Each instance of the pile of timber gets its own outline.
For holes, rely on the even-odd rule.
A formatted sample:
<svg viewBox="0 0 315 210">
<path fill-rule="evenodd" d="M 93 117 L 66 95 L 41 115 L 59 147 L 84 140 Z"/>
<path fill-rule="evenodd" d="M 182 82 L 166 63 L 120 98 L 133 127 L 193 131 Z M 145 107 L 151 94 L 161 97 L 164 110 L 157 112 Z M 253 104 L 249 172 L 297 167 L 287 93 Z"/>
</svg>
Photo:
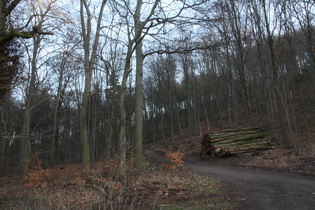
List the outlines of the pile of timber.
<svg viewBox="0 0 315 210">
<path fill-rule="evenodd" d="M 211 138 L 211 145 L 214 149 L 215 153 L 219 156 L 230 154 L 234 154 L 247 153 L 256 152 L 262 150 L 267 150 L 276 148 L 277 144 L 268 140 L 267 139 L 266 135 L 261 127 L 246 127 L 248 128 L 222 130 L 221 132 L 208 133 Z"/>
</svg>

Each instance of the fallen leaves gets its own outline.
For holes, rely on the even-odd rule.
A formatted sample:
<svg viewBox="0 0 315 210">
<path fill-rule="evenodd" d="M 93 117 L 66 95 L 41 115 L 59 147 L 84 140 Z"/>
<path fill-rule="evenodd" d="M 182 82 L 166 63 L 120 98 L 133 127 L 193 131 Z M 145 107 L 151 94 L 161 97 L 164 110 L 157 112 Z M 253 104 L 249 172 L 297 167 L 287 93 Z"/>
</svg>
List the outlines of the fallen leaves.
<svg viewBox="0 0 315 210">
<path fill-rule="evenodd" d="M 243 165 L 252 166 L 264 168 L 270 168 L 283 170 L 298 171 L 305 171 L 305 174 L 309 170 L 315 170 L 315 162 L 309 160 L 315 160 L 315 144 L 309 144 L 301 145 L 294 151 L 287 149 L 280 148 L 278 149 L 267 151 L 260 155 L 252 157 L 248 162 Z"/>
<path fill-rule="evenodd" d="M 183 160 L 184 154 L 179 152 L 168 152 L 166 155 L 167 159 L 168 158 L 170 162 L 169 164 L 163 164 L 163 167 L 173 170 L 176 170 L 182 168 L 184 166 L 184 162 Z"/>
<path fill-rule="evenodd" d="M 118 162 L 113 160 L 106 163 L 94 163 L 93 169 L 88 176 L 84 176 L 81 171 L 82 167 L 80 164 L 76 164 L 61 166 L 51 169 L 43 169 L 41 165 L 42 163 L 37 156 L 33 157 L 32 167 L 22 185 L 17 181 L 19 177 L 4 177 L 0 178 L 0 197 L 2 197 L 6 205 L 16 205 L 17 208 L 22 206 L 32 209 L 37 208 L 68 209 L 107 208 L 117 208 L 129 206 L 136 206 L 151 209 L 165 203 L 180 205 L 194 205 L 190 203 L 188 204 L 186 200 L 191 200 L 193 195 L 198 195 L 197 200 L 208 199 L 209 195 L 216 191 L 219 185 L 212 180 L 205 181 L 200 177 L 182 169 L 183 163 L 183 154 L 179 153 L 169 153 L 170 167 L 148 167 L 146 172 L 139 174 L 130 171 L 130 176 L 127 183 L 122 183 L 119 177 Z M 201 189 L 210 189 L 215 189 L 207 191 Z M 130 167 L 133 162 L 129 162 Z M 36 206 L 32 205 L 36 202 Z M 197 188 L 190 188 L 194 186 Z"/>
<path fill-rule="evenodd" d="M 50 171 L 48 170 L 44 170 L 42 167 L 42 160 L 39 159 L 37 153 L 34 153 L 31 158 L 31 163 L 30 161 L 29 168 L 30 168 L 25 178 L 24 179 L 24 185 L 28 187 L 39 187 L 46 186 L 47 184 L 47 182 L 45 180 L 49 174 Z"/>
</svg>

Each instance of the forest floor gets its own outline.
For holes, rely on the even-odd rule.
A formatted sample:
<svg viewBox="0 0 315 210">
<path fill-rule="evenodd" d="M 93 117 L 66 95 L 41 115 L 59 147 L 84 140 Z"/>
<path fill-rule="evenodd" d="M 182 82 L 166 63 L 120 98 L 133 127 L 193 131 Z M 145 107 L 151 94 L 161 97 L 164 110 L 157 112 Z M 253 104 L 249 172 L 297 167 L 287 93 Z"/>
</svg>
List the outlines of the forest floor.
<svg viewBox="0 0 315 210">
<path fill-rule="evenodd" d="M 75 164 L 59 166 L 53 169 L 42 169 L 42 161 L 34 154 L 27 177 L 23 180 L 16 174 L 0 177 L 0 209 L 245 209 L 257 205 L 257 200 L 265 203 L 260 206 L 264 210 L 267 202 L 271 203 L 270 196 L 283 200 L 289 199 L 288 204 L 295 206 L 290 202 L 299 199 L 305 203 L 315 202 L 315 187 L 308 183 L 310 178 L 315 184 L 315 128 L 304 135 L 294 136 L 294 150 L 280 148 L 255 153 L 230 156 L 222 158 L 200 160 L 198 156 L 202 137 L 198 136 L 177 137 L 174 142 L 170 139 L 162 140 L 146 146 L 144 153 L 148 158 L 143 164 L 143 169 L 139 171 L 132 170 L 132 158 L 128 162 L 128 177 L 125 183 L 120 175 L 118 161 L 113 160 L 106 163 L 101 161 L 93 163 L 92 171 L 88 174 L 82 175 L 81 170 L 81 164 Z M 297 190 L 305 187 L 304 191 L 311 194 L 311 200 L 303 200 L 303 193 L 293 192 L 283 186 L 292 186 Z M 314 187 L 312 192 L 307 191 L 306 187 Z M 256 176 L 256 183 L 249 177 Z M 167 153 L 173 155 L 166 158 Z M 294 180 L 298 180 L 296 184 L 292 184 Z"/>
<path fill-rule="evenodd" d="M 200 160 L 197 152 L 200 145 L 201 137 L 194 138 L 181 139 L 181 144 L 177 146 L 177 152 L 170 152 L 169 146 L 162 142 L 157 143 L 144 150 L 146 157 L 157 161 L 146 160 L 141 171 L 128 170 L 128 180 L 124 183 L 119 173 L 119 163 L 113 160 L 107 163 L 101 162 L 94 162 L 92 171 L 88 174 L 82 175 L 81 170 L 81 164 L 59 166 L 53 169 L 41 169 L 41 162 L 35 155 L 28 176 L 22 181 L 17 174 L 0 178 L 0 209 L 7 209 L 250 209 L 254 207 L 258 209 L 271 209 L 277 205 L 283 205 L 276 209 L 281 209 L 285 204 L 286 209 L 291 209 L 300 202 L 304 204 L 298 209 L 306 209 L 315 204 L 315 148 L 314 139 L 304 139 L 294 151 L 279 148 L 250 155 L 246 154 L 226 157 L 224 158 Z M 127 163 L 131 169 L 132 163 L 131 158 Z M 167 153 L 174 156 L 166 157 Z M 279 204 L 276 199 L 282 200 Z M 302 193 L 306 193 L 309 197 Z"/>
<path fill-rule="evenodd" d="M 199 209 L 233 209 L 236 207 L 230 201 L 222 190 L 220 182 L 215 179 L 203 176 L 182 168 L 182 163 L 180 159 L 175 163 L 156 164 L 155 162 L 145 161 L 143 167 L 144 169 L 138 172 L 128 169 L 128 176 L 126 182 L 122 181 L 119 171 L 119 165 L 117 161 L 111 161 L 106 164 L 103 162 L 94 162 L 93 169 L 89 174 L 82 175 L 81 170 L 81 164 L 74 164 L 57 167 L 53 169 L 45 169 L 41 168 L 41 161 L 35 157 L 31 165 L 33 166 L 24 181 L 17 175 L 6 176 L 0 178 L 0 209 L 116 209 L 180 209 L 184 208 Z M 132 161 L 128 160 L 128 166 L 132 166 Z"/>
<path fill-rule="evenodd" d="M 311 130 L 307 135 L 296 136 L 294 150 L 279 148 L 252 154 L 235 155 L 222 158 L 200 160 L 198 156 L 202 137 L 198 136 L 188 137 L 178 137 L 175 144 L 169 139 L 146 146 L 144 152 L 147 158 L 144 162 L 142 170 L 136 171 L 132 170 L 132 159 L 128 160 L 127 180 L 123 181 L 119 171 L 119 162 L 114 160 L 107 162 L 94 162 L 91 173 L 83 175 L 81 171 L 81 164 L 75 164 L 59 166 L 53 169 L 45 169 L 41 167 L 42 163 L 35 154 L 29 172 L 24 180 L 14 173 L 9 176 L 0 177 L 0 209 L 253 209 L 282 209 L 310 209 L 315 203 L 315 130 Z M 296 208 L 301 202 L 304 206 Z"/>
<path fill-rule="evenodd" d="M 301 180 L 293 187 L 298 190 L 298 186 L 307 188 L 302 184 L 306 182 L 308 186 L 313 187 L 304 179 L 311 179 L 315 182 L 315 133 L 314 131 L 305 136 L 297 136 L 295 142 L 295 150 L 279 148 L 252 154 L 235 155 L 222 158 L 200 160 L 198 156 L 202 137 L 198 136 L 184 138 L 178 137 L 175 144 L 171 144 L 171 139 L 157 142 L 146 147 L 145 152 L 146 156 L 156 160 L 158 164 L 147 159 L 144 163 L 143 170 L 139 171 L 128 170 L 128 179 L 125 183 L 119 174 L 119 163 L 114 160 L 107 162 L 94 162 L 92 171 L 87 175 L 81 175 L 81 164 L 75 164 L 60 166 L 53 169 L 45 169 L 41 168 L 42 163 L 35 154 L 29 172 L 26 179 L 22 180 L 19 176 L 14 174 L 0 178 L 0 209 L 246 209 L 246 206 L 257 205 L 257 201 L 252 200 L 256 199 L 266 202 L 260 206 L 263 210 L 268 200 L 263 192 L 282 199 L 294 200 L 306 196 L 300 196 L 297 191 L 292 193 L 278 184 L 292 185 L 293 180 Z M 247 182 L 250 177 L 257 173 L 257 182 Z M 133 167 L 131 158 L 128 162 L 129 169 Z M 173 158 L 164 156 L 168 154 L 174 154 Z M 315 188 L 312 195 L 315 203 Z M 277 180 L 267 184 L 269 180 Z M 290 175 L 283 175 L 289 171 Z M 245 190 L 239 193 L 240 188 Z M 289 196 L 296 196 L 294 199 Z M 273 187 L 277 185 L 277 190 Z M 303 203 L 309 203 L 309 200 Z"/>
</svg>

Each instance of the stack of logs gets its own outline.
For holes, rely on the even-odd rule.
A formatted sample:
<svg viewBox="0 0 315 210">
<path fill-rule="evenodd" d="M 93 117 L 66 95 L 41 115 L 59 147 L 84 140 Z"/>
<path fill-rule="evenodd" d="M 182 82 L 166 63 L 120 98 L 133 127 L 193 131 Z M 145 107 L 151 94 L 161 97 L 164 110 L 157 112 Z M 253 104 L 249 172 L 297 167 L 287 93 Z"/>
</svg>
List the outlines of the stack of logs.
<svg viewBox="0 0 315 210">
<path fill-rule="evenodd" d="M 212 156 L 222 156 L 230 154 L 250 153 L 255 152 L 262 150 L 274 149 L 277 144 L 268 140 L 267 139 L 265 134 L 260 127 L 249 127 L 247 128 L 235 129 L 223 130 L 219 132 L 209 133 L 205 134 L 204 139 L 210 136 L 211 142 L 211 148 L 207 148 L 208 154 L 203 154 L 204 156 L 208 155 Z M 204 152 L 205 151 L 204 144 L 202 146 Z"/>
</svg>

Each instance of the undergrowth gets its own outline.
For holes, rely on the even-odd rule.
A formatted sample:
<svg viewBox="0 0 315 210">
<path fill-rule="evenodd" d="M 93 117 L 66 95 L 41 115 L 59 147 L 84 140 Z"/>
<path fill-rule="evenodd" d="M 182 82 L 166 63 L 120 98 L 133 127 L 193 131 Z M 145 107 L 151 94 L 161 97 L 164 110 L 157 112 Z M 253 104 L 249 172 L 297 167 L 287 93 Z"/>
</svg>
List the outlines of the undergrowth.
<svg viewBox="0 0 315 210">
<path fill-rule="evenodd" d="M 145 169 L 141 172 L 136 172 L 132 169 L 133 163 L 132 159 L 128 159 L 128 181 L 123 183 L 119 173 L 119 161 L 115 160 L 111 160 L 106 162 L 95 162 L 89 176 L 83 176 L 81 172 L 82 165 L 78 164 L 60 166 L 53 169 L 43 169 L 42 162 L 35 153 L 32 157 L 29 170 L 22 184 L 13 181 L 19 178 L 14 176 L 0 178 L 0 209 L 135 209 L 166 209 L 162 206 L 176 206 L 181 209 L 186 208 L 196 209 L 208 206 L 219 206 L 225 203 L 224 199 L 220 192 L 220 183 L 215 180 L 196 175 L 183 169 L 183 153 L 174 152 L 166 154 L 170 161 L 166 164 L 158 166 L 145 161 Z M 186 202 L 192 200 L 197 202 Z"/>
</svg>

